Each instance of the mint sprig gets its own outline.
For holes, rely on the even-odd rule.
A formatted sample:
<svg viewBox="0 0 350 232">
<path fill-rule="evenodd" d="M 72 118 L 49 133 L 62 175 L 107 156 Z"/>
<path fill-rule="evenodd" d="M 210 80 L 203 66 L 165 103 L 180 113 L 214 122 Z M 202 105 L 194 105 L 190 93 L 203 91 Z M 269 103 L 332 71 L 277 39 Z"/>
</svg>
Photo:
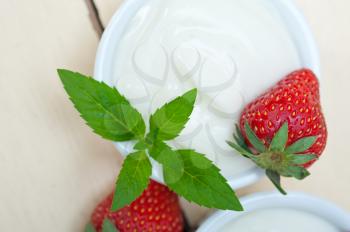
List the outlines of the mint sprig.
<svg viewBox="0 0 350 232">
<path fill-rule="evenodd" d="M 69 96 L 74 105 L 88 125 L 98 134 L 107 139 L 114 141 L 135 141 L 134 152 L 128 155 L 123 164 L 116 184 L 116 188 L 112 206 L 112 210 L 117 210 L 129 204 L 140 196 L 147 186 L 152 169 L 148 155 L 162 165 L 164 180 L 170 189 L 188 200 L 210 208 L 227 209 L 241 211 L 242 207 L 235 193 L 227 183 L 226 179 L 220 174 L 220 170 L 208 159 L 204 155 L 192 150 L 174 150 L 165 142 L 176 138 L 181 132 L 188 121 L 193 110 L 198 90 L 193 89 L 161 107 L 150 117 L 150 132 L 146 134 L 145 123 L 141 115 L 117 89 L 78 73 L 66 70 L 58 70 L 58 73 Z"/>
</svg>

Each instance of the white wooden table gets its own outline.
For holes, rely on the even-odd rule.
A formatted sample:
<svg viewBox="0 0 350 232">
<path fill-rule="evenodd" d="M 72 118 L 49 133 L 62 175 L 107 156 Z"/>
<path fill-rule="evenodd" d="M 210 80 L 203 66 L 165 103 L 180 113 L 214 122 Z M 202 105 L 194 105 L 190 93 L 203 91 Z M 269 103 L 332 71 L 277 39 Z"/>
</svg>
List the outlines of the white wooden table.
<svg viewBox="0 0 350 232">
<path fill-rule="evenodd" d="M 88 1 L 80 0 L 2 0 L 0 8 L 0 171 L 0 231 L 73 232 L 82 230 L 95 204 L 113 188 L 115 176 L 117 176 L 121 159 L 112 144 L 94 135 L 81 119 L 68 100 L 55 72 L 55 68 L 62 67 L 92 74 L 95 54 L 99 37 L 89 16 Z M 350 0 L 295 0 L 309 21 L 319 46 L 322 62 L 323 83 L 322 88 L 324 110 L 327 116 L 330 136 L 327 149 L 322 159 L 311 169 L 312 175 L 303 182 L 286 181 L 287 189 L 306 192 L 329 199 L 350 210 L 350 158 L 349 139 L 350 91 L 350 4 Z M 106 25 L 112 14 L 118 7 L 122 0 L 96 0 L 102 21 Z M 239 191 L 239 195 L 274 189 L 266 179 L 257 184 Z M 191 205 L 185 206 L 193 224 L 197 223 L 208 211 Z"/>
</svg>

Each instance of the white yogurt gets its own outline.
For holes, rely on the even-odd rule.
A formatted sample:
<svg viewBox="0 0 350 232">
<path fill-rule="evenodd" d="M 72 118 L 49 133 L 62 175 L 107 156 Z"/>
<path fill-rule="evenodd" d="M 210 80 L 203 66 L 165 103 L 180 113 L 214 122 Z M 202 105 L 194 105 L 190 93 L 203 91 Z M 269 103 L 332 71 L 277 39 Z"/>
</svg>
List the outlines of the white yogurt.
<svg viewBox="0 0 350 232">
<path fill-rule="evenodd" d="M 113 76 L 113 82 L 121 92 L 127 96 L 146 118 L 156 109 L 168 101 L 192 88 L 198 88 L 198 99 L 193 113 L 189 122 L 184 130 L 172 145 L 181 148 L 192 148 L 207 155 L 211 159 L 220 167 L 227 178 L 235 176 L 253 168 L 253 163 L 237 155 L 227 146 L 225 141 L 231 139 L 235 124 L 244 105 L 275 83 L 284 75 L 300 67 L 300 62 L 296 48 L 277 10 L 270 0 L 146 0 L 144 6 L 140 8 L 129 24 L 117 48 L 115 55 L 115 66 Z"/>
<path fill-rule="evenodd" d="M 273 209 L 269 209 L 259 210 L 245 214 L 235 219 L 224 225 L 219 231 L 226 232 L 297 232 L 308 232 L 312 231 L 323 232 L 339 232 L 340 230 L 330 223 L 324 219 L 310 213 L 302 211 L 290 209 L 278 208 Z"/>
</svg>

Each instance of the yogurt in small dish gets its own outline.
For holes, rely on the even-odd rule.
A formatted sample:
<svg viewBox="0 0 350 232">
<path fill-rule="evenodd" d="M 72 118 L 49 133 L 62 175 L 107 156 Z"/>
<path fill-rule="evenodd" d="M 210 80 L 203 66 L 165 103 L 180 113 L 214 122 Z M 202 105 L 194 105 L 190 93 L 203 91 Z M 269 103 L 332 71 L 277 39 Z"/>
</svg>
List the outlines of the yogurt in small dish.
<svg viewBox="0 0 350 232">
<path fill-rule="evenodd" d="M 323 232 L 340 232 L 337 228 L 326 220 L 310 213 L 298 210 L 282 208 L 275 208 L 271 209 L 259 210 L 243 215 L 235 220 L 233 220 L 226 224 L 218 231 L 225 232 L 279 232 L 296 232 L 294 231 L 303 232 L 308 232 L 312 231 Z"/>
<path fill-rule="evenodd" d="M 231 139 L 237 120 L 244 105 L 252 100 L 271 86 L 289 72 L 302 67 L 309 67 L 318 73 L 318 59 L 311 36 L 301 17 L 290 2 L 286 0 L 277 1 L 269 0 L 190 0 L 128 0 L 113 18 L 102 39 L 96 61 L 95 77 L 117 87 L 146 118 L 159 107 L 165 103 L 193 88 L 198 88 L 198 98 L 190 120 L 181 134 L 171 145 L 176 148 L 190 148 L 207 155 L 222 171 L 223 175 L 228 179 L 231 186 L 235 188 L 242 187 L 255 181 L 260 177 L 261 172 L 253 163 L 237 154 L 225 142 Z M 125 155 L 132 150 L 133 143 L 117 143 L 118 149 Z M 154 163 L 153 179 L 162 180 L 160 168 Z"/>
<path fill-rule="evenodd" d="M 208 218 L 200 227 L 196 232 L 210 232 L 214 231 L 231 232 L 308 232 L 312 231 L 323 232 L 339 232 L 350 231 L 350 214 L 329 202 L 319 198 L 299 193 L 291 193 L 284 197 L 279 193 L 259 193 L 244 197 L 240 200 L 245 210 L 244 212 L 218 211 Z"/>
</svg>

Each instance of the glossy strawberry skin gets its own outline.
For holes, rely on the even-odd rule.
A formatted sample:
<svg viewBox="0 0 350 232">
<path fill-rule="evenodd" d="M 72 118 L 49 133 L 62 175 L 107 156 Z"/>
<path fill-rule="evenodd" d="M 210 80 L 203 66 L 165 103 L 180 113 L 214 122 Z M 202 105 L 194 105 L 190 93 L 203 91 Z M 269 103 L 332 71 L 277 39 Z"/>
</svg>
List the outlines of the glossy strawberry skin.
<svg viewBox="0 0 350 232">
<path fill-rule="evenodd" d="M 110 210 L 113 198 L 113 193 L 106 198 L 97 206 L 92 215 L 91 221 L 97 231 L 101 231 L 102 223 L 105 218 L 110 219 L 116 226 L 120 232 L 142 232 L 146 231 L 163 232 L 167 231 L 178 232 L 182 232 L 184 225 L 181 208 L 180 208 L 178 196 L 174 192 L 170 191 L 167 187 L 151 180 L 148 187 L 137 200 L 136 200 L 129 206 L 123 208 L 115 212 L 111 212 Z"/>
<path fill-rule="evenodd" d="M 307 69 L 301 69 L 290 74 L 279 82 L 273 87 L 245 107 L 240 118 L 240 128 L 245 138 L 244 123 L 247 121 L 258 137 L 263 141 L 267 147 L 270 143 L 272 138 L 284 122 L 288 122 L 289 133 L 287 146 L 302 138 L 309 136 L 318 136 L 318 138 L 313 146 L 302 154 L 314 154 L 319 157 L 325 148 L 327 139 L 327 130 L 325 121 L 320 104 L 319 83 L 314 73 Z M 314 160 L 302 165 L 306 168 L 311 166 L 316 161 Z M 249 143 L 247 138 L 245 142 Z"/>
</svg>

